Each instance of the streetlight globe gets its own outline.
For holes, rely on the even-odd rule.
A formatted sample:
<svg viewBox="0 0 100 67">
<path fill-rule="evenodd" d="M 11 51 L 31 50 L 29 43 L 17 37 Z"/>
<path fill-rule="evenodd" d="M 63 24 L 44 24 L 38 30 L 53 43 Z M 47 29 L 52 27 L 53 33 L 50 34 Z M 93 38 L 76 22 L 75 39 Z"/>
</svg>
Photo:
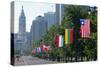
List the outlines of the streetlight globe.
<svg viewBox="0 0 100 67">
<path fill-rule="evenodd" d="M 89 10 L 88 14 L 90 15 L 91 13 Z"/>
</svg>

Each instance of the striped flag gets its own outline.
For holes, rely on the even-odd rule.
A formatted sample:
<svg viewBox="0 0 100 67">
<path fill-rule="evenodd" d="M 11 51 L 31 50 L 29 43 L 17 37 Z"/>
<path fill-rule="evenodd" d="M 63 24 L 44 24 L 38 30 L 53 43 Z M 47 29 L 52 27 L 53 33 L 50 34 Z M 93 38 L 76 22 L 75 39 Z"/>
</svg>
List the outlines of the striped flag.
<svg viewBox="0 0 100 67">
<path fill-rule="evenodd" d="M 90 20 L 88 19 L 80 19 L 81 26 L 80 27 L 81 33 L 81 37 L 84 38 L 91 36 L 90 35 Z"/>
<path fill-rule="evenodd" d="M 63 36 L 61 35 L 57 35 L 56 38 L 56 43 L 57 47 L 63 47 Z"/>
<path fill-rule="evenodd" d="M 71 29 L 65 29 L 65 44 L 72 44 L 73 42 L 74 35 L 74 31 L 73 28 Z"/>
<path fill-rule="evenodd" d="M 41 47 L 38 47 L 38 52 L 40 52 L 41 54 L 42 50 Z"/>
</svg>

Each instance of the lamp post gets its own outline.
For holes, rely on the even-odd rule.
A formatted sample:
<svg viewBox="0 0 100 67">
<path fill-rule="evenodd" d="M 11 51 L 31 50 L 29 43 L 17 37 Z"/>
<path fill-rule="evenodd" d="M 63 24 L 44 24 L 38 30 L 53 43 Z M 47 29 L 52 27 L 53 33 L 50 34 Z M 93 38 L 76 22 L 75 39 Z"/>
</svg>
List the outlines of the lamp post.
<svg viewBox="0 0 100 67">
<path fill-rule="evenodd" d="M 91 12 L 91 7 L 89 7 L 88 13 L 90 16 Z"/>
<path fill-rule="evenodd" d="M 90 6 L 88 12 L 89 16 L 92 12 L 93 15 L 94 12 L 94 15 L 97 11 L 97 7 L 95 6 Z"/>
</svg>

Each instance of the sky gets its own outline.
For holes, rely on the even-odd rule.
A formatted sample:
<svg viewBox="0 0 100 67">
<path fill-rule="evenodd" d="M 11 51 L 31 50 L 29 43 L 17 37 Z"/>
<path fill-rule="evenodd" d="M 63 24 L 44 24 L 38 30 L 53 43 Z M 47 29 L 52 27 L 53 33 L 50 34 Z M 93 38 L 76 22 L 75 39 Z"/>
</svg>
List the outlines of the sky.
<svg viewBox="0 0 100 67">
<path fill-rule="evenodd" d="M 55 4 L 47 3 L 45 3 L 41 2 L 43 3 L 35 2 L 26 2 L 20 1 L 22 2 L 18 1 L 15 1 L 15 10 L 14 8 L 15 12 L 15 15 L 14 20 L 15 18 L 14 27 L 14 33 L 17 33 L 19 28 L 19 17 L 21 13 L 22 5 L 23 7 L 26 18 L 26 31 L 29 32 L 30 32 L 30 28 L 32 24 L 32 21 L 35 20 L 36 17 L 40 15 L 43 16 L 44 16 L 44 13 L 51 12 L 55 12 Z"/>
</svg>

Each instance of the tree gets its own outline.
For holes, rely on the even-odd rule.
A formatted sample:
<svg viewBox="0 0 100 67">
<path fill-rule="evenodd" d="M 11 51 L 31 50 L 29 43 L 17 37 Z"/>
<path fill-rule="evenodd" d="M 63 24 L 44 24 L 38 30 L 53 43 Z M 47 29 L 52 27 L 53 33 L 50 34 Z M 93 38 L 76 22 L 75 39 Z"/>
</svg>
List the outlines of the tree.
<svg viewBox="0 0 100 67">
<path fill-rule="evenodd" d="M 66 28 L 72 28 L 73 27 L 75 32 L 75 36 L 73 46 L 69 46 L 71 47 L 70 52 L 70 54 L 76 57 L 76 62 L 77 60 L 77 56 L 82 56 L 80 57 L 87 56 L 93 56 L 94 54 L 95 58 L 97 54 L 96 50 L 97 46 L 96 48 L 97 42 L 96 44 L 97 40 L 97 14 L 96 9 L 92 12 L 91 13 L 89 16 L 88 12 L 88 8 L 90 7 L 86 6 L 80 6 L 76 5 L 78 6 L 70 5 L 69 6 L 67 5 L 65 6 L 64 17 L 62 22 L 62 26 L 64 26 Z M 89 18 L 91 21 L 91 34 L 92 34 L 90 39 L 85 38 L 87 39 L 85 39 L 81 38 L 80 35 L 79 30 L 80 32 L 80 21 L 78 21 L 82 18 L 85 19 Z"/>
</svg>

